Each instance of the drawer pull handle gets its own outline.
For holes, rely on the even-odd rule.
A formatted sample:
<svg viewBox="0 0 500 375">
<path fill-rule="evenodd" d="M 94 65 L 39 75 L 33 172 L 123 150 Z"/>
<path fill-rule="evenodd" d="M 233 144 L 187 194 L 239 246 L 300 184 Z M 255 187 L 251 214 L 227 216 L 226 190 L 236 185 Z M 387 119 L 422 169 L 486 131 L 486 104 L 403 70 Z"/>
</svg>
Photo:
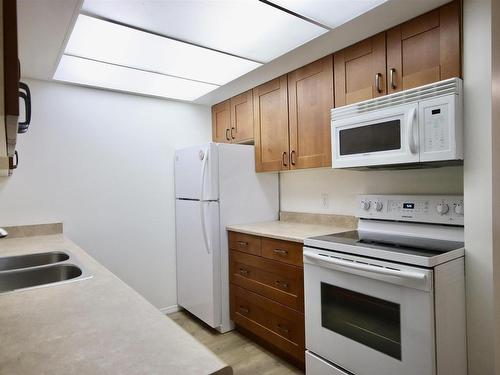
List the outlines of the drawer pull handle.
<svg viewBox="0 0 500 375">
<path fill-rule="evenodd" d="M 277 327 L 280 331 L 286 334 L 289 333 L 289 329 L 285 328 L 283 325 L 279 324 L 278 323 Z"/>
<path fill-rule="evenodd" d="M 248 246 L 248 242 L 241 241 L 237 241 L 237 244 L 240 246 Z"/>
<path fill-rule="evenodd" d="M 288 251 L 286 250 L 280 249 L 276 248 L 278 249 L 275 249 L 272 251 L 276 254 L 284 256 L 288 255 Z"/>
<path fill-rule="evenodd" d="M 249 309 L 246 308 L 242 306 L 239 307 L 240 312 L 244 314 L 248 314 L 249 313 Z"/>
<path fill-rule="evenodd" d="M 276 282 L 275 280 L 275 284 L 280 287 L 283 288 L 288 289 L 289 285 L 287 282 L 277 280 Z"/>
<path fill-rule="evenodd" d="M 241 268 L 240 267 L 239 272 L 242 276 L 247 276 L 249 275 L 249 271 L 247 269 Z"/>
</svg>

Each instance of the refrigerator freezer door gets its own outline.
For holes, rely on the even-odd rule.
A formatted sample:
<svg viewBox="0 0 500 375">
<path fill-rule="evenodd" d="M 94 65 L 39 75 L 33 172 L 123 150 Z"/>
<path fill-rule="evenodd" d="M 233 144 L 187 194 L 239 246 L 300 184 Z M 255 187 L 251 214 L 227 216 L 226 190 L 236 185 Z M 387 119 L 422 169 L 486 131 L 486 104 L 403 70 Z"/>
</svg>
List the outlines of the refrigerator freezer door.
<svg viewBox="0 0 500 375">
<path fill-rule="evenodd" d="M 186 200 L 176 200 L 177 285 L 178 295 L 178 304 L 215 329 L 221 325 L 221 293 L 219 225 L 219 202 L 205 202 Z M 203 226 L 206 230 L 204 236 Z"/>
<path fill-rule="evenodd" d="M 192 199 L 197 200 L 218 200 L 218 148 L 216 143 L 208 143 L 202 145 L 176 150 L 175 155 L 175 190 L 176 198 Z"/>
</svg>

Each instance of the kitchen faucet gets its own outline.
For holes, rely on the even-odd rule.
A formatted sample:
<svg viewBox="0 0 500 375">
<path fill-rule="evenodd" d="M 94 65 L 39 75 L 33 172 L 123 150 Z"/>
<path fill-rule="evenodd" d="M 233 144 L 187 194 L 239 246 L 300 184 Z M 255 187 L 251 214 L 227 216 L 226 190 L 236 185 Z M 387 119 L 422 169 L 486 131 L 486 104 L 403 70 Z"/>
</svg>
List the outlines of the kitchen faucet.
<svg viewBox="0 0 500 375">
<path fill-rule="evenodd" d="M 1 228 L 0 229 L 0 238 L 3 238 L 8 236 L 8 232 L 5 229 Z"/>
</svg>

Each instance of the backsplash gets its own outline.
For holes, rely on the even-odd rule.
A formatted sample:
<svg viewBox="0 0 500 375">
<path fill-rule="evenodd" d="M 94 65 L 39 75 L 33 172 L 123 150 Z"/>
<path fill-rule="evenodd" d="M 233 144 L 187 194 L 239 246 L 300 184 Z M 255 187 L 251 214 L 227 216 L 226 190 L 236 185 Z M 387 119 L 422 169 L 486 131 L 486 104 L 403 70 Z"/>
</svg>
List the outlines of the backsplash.
<svg viewBox="0 0 500 375">
<path fill-rule="evenodd" d="M 458 166 L 451 167 L 405 170 L 387 170 L 365 171 L 321 169 L 285 172 L 281 172 L 281 210 L 294 212 L 323 213 L 345 215 L 355 215 L 357 206 L 356 199 L 357 194 L 463 194 L 463 166 Z"/>
</svg>

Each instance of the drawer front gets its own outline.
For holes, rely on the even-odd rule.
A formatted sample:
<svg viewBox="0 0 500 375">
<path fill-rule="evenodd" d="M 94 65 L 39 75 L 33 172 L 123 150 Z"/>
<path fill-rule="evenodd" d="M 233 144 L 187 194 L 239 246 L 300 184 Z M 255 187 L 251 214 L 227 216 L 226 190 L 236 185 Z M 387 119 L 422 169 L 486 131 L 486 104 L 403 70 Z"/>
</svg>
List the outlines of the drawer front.
<svg viewBox="0 0 500 375">
<path fill-rule="evenodd" d="M 229 247 L 230 249 L 235 250 L 241 251 L 247 253 L 257 255 L 261 255 L 261 238 L 257 236 L 249 235 L 241 233 L 233 232 L 229 231 L 228 235 Z"/>
<path fill-rule="evenodd" d="M 302 267 L 303 267 L 303 244 L 294 242 L 278 240 L 266 238 L 262 238 L 262 256 L 271 259 Z"/>
<path fill-rule="evenodd" d="M 304 308 L 303 300 L 304 288 L 303 269 L 299 267 L 282 263 L 272 260 L 235 251 L 230 251 L 229 258 L 229 262 L 230 282 L 239 286 L 257 293 L 268 298 L 281 303 L 293 309 L 303 312 Z"/>
<path fill-rule="evenodd" d="M 231 318 L 236 324 L 240 325 L 266 341 L 303 362 L 305 353 L 304 316 L 303 314 L 288 308 L 280 304 L 245 289 L 232 285 L 231 288 Z"/>
</svg>

